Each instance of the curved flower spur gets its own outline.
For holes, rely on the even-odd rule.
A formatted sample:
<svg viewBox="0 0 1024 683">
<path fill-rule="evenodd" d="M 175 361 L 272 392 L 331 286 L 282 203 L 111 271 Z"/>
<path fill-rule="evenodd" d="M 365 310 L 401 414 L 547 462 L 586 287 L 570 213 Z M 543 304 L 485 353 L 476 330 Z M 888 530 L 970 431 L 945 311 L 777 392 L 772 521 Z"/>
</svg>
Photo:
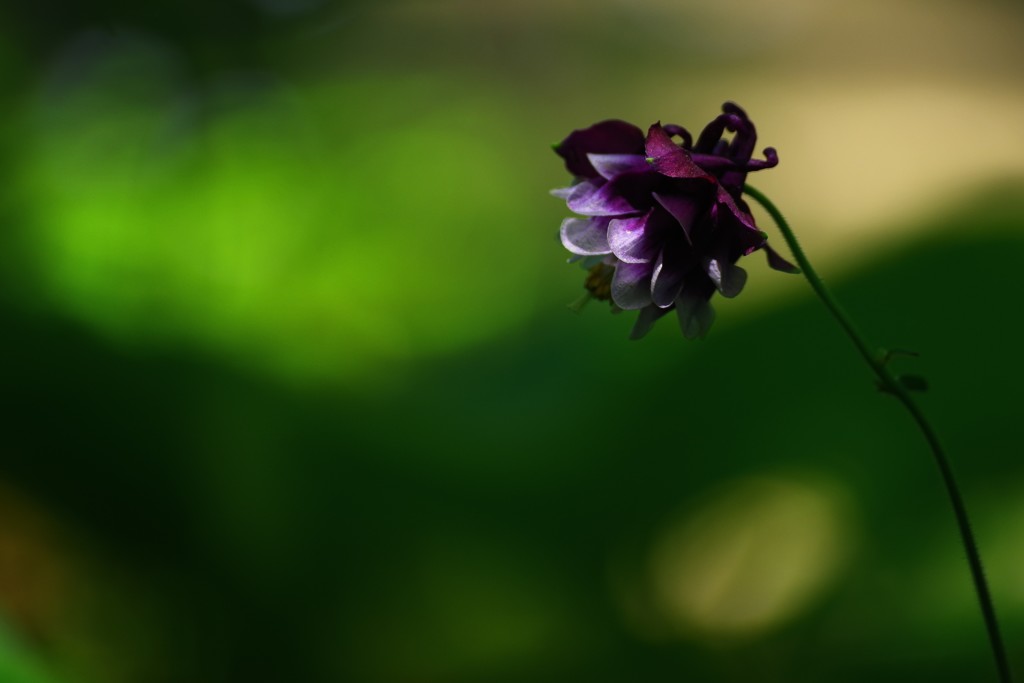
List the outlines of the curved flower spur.
<svg viewBox="0 0 1024 683">
<path fill-rule="evenodd" d="M 624 121 L 610 120 L 573 132 L 555 148 L 576 180 L 571 186 L 553 191 L 578 217 L 565 218 L 561 227 L 561 242 L 589 271 L 586 281 L 587 298 L 610 300 L 614 310 L 640 310 L 630 337 L 642 338 L 659 318 L 675 309 L 684 337 L 704 338 L 715 317 L 709 300 L 716 290 L 726 297 L 737 296 L 746 282 L 746 272 L 735 264 L 741 256 L 763 249 L 772 268 L 793 273 L 800 271 L 767 245 L 767 235 L 758 229 L 741 195 L 748 172 L 774 167 L 779 161 L 774 149 L 764 149 L 765 160 L 752 159 L 757 131 L 743 110 L 735 104 L 725 103 L 722 114 L 707 125 L 695 143 L 686 129 L 675 125 L 652 124 L 647 133 Z M 735 133 L 731 141 L 724 139 L 726 131 Z"/>
</svg>

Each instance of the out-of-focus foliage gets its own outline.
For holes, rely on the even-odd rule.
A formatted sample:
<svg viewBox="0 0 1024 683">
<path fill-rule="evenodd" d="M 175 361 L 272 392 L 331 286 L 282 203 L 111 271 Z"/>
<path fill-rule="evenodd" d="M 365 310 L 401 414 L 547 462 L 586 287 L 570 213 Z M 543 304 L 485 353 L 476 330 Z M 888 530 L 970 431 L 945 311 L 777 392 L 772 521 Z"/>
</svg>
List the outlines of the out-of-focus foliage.
<svg viewBox="0 0 1024 683">
<path fill-rule="evenodd" d="M 991 679 L 985 639 L 944 495 L 919 435 L 890 398 L 877 392 L 849 346 L 801 281 L 752 263 L 748 292 L 718 304 L 718 323 L 705 343 L 685 343 L 668 321 L 640 344 L 627 342 L 629 316 L 612 317 L 595 302 L 578 317 L 563 307 L 580 293 L 583 271 L 565 264 L 555 236 L 564 207 L 545 192 L 567 180 L 548 144 L 603 117 L 701 123 L 727 98 L 743 103 L 783 162 L 761 184 L 783 205 L 815 261 L 874 341 L 922 354 L 892 361 L 931 384 L 923 399 L 962 475 L 1015 666 L 1024 671 L 1024 602 L 1019 411 L 1023 333 L 1014 278 L 1024 265 L 1020 131 L 981 124 L 1024 112 L 1009 63 L 1020 49 L 1018 8 L 1000 3 L 840 3 L 826 13 L 798 0 L 754 12 L 751 4 L 529 2 L 492 8 L 468 2 L 48 2 L 0 9 L 0 67 L 6 116 L 0 135 L 0 377 L 3 381 L 0 486 L 0 679 L 62 683 L 225 680 L 413 682 L 706 680 L 953 681 Z M 916 26 L 903 44 L 891 39 L 900 25 Z"/>
<path fill-rule="evenodd" d="M 118 336 L 169 335 L 215 347 L 306 377 L 362 374 L 364 382 L 388 371 L 388 362 L 446 351 L 508 329 L 523 317 L 535 289 L 536 262 L 519 256 L 535 239 L 521 227 L 537 220 L 517 188 L 525 185 L 523 168 L 509 165 L 491 131 L 512 127 L 500 94 L 454 92 L 436 104 L 432 99 L 445 83 L 368 78 L 303 88 L 237 78 L 213 84 L 206 93 L 182 92 L 167 55 L 146 44 L 119 43 L 114 54 L 90 55 L 79 79 L 70 85 L 59 79 L 35 101 L 23 190 L 37 211 L 30 249 L 52 290 L 69 307 Z M 412 101 L 423 103 L 413 122 L 399 105 Z M 124 78 L 124 70 L 145 70 L 146 79 Z"/>
</svg>

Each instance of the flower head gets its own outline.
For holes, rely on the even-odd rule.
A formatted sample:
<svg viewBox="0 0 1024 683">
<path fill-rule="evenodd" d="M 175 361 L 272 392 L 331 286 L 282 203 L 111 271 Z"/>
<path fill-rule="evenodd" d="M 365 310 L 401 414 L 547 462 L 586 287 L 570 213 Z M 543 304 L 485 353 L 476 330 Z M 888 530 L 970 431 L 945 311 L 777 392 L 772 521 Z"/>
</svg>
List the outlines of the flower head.
<svg viewBox="0 0 1024 683">
<path fill-rule="evenodd" d="M 764 149 L 765 160 L 752 159 L 756 138 L 755 129 L 742 108 L 726 102 L 722 114 L 707 125 L 695 143 L 684 127 L 654 123 L 645 134 L 638 128 L 620 120 L 607 120 L 570 134 L 555 149 L 576 181 L 571 186 L 553 191 L 578 216 L 565 219 L 561 227 L 561 243 L 590 270 L 585 284 L 592 297 L 611 301 L 614 308 L 641 311 L 630 336 L 640 339 L 660 317 L 675 309 L 684 335 L 689 339 L 705 336 L 715 317 L 709 300 L 716 291 L 729 298 L 738 295 L 746 281 L 746 272 L 735 264 L 740 257 L 764 249 L 771 267 L 792 273 L 798 270 L 769 247 L 741 196 L 748 172 L 776 166 L 779 160 L 773 148 Z M 724 138 L 726 131 L 734 134 L 731 141 Z"/>
</svg>

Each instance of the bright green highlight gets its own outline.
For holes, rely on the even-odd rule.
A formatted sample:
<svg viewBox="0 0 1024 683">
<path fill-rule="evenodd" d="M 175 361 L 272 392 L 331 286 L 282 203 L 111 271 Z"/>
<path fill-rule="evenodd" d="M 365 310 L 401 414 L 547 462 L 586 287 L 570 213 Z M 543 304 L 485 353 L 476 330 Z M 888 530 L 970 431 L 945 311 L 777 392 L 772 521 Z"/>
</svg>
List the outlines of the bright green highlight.
<svg viewBox="0 0 1024 683">
<path fill-rule="evenodd" d="M 497 132 L 512 126 L 497 96 L 467 92 L 450 84 L 388 78 L 318 84 L 292 89 L 274 83 L 238 93 L 238 85 L 223 87 L 216 107 L 193 111 L 161 57 L 140 47 L 134 58 L 149 61 L 150 83 L 126 87 L 115 60 L 97 67 L 90 80 L 72 92 L 43 99 L 28 149 L 27 193 L 36 212 L 32 249 L 43 286 L 59 304 L 115 337 L 183 341 L 290 377 L 377 381 L 412 358 L 450 353 L 514 329 L 531 310 L 535 278 L 527 252 L 534 247 L 538 208 L 506 189 L 524 185 L 521 167 L 508 163 Z M 408 102 L 425 101 L 438 88 L 451 88 L 452 98 L 418 112 Z"/>
<path fill-rule="evenodd" d="M 12 634 L 9 628 L 4 622 L 0 621 L 0 679 L 6 683 L 63 683 L 66 679 L 56 677 L 43 665 L 41 661 Z"/>
</svg>

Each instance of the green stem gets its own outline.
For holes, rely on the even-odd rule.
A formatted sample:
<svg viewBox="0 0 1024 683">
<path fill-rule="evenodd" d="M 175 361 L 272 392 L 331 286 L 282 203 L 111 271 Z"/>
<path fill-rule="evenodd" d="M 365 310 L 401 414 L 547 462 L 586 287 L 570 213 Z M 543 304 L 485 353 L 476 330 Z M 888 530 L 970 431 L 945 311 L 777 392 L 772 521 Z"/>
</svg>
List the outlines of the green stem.
<svg viewBox="0 0 1024 683">
<path fill-rule="evenodd" d="M 778 226 L 807 281 L 854 344 L 865 361 L 875 373 L 883 389 L 897 398 L 910 413 L 929 445 L 944 482 L 957 522 L 967 557 L 975 589 L 986 626 L 1001 683 L 1013 683 L 991 596 L 984 573 L 979 552 L 963 500 L 954 476 L 950 462 L 943 450 L 936 434 L 904 385 L 890 372 L 883 358 L 873 352 L 848 315 L 826 287 L 806 257 L 789 225 L 777 207 L 763 193 L 747 185 L 743 191 L 758 202 L 769 214 Z"/>
</svg>

